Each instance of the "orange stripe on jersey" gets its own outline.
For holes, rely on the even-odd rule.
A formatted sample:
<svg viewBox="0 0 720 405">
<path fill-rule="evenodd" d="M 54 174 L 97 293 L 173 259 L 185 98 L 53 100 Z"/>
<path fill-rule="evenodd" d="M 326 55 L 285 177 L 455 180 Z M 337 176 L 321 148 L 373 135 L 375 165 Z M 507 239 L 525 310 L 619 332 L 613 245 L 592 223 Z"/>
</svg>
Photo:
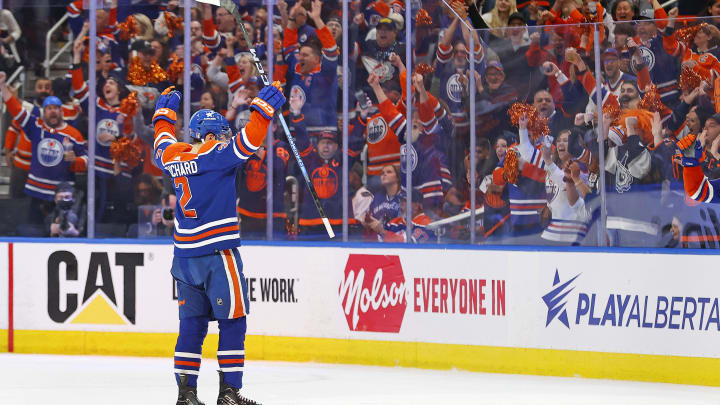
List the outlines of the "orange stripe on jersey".
<svg viewBox="0 0 720 405">
<path fill-rule="evenodd" d="M 175 365 L 189 366 L 200 367 L 200 362 L 186 361 L 175 360 Z"/>
<path fill-rule="evenodd" d="M 32 179 L 28 178 L 27 181 L 29 183 L 36 186 L 47 189 L 52 190 L 53 190 L 57 187 L 53 185 L 50 185 L 38 182 Z"/>
<path fill-rule="evenodd" d="M 220 233 L 228 232 L 232 231 L 239 230 L 239 225 L 230 225 L 230 226 L 214 229 L 195 236 L 188 236 L 186 237 L 180 236 L 176 233 L 174 237 L 177 241 L 183 242 L 192 241 L 205 238 L 206 237 Z"/>
<path fill-rule="evenodd" d="M 244 359 L 219 359 L 218 362 L 220 364 L 244 364 Z"/>
<path fill-rule="evenodd" d="M 709 189 L 709 188 L 707 185 L 707 183 L 704 183 L 702 189 L 702 193 L 698 199 L 696 200 L 700 201 L 704 201 L 706 200 Z"/>
<path fill-rule="evenodd" d="M 235 299 L 235 305 L 233 309 L 232 318 L 236 318 L 241 317 L 245 315 L 244 307 L 244 303 L 243 296 L 241 290 L 240 283 L 237 272 L 237 266 L 233 255 L 230 250 L 225 250 L 221 253 L 225 256 L 231 278 Z"/>
</svg>

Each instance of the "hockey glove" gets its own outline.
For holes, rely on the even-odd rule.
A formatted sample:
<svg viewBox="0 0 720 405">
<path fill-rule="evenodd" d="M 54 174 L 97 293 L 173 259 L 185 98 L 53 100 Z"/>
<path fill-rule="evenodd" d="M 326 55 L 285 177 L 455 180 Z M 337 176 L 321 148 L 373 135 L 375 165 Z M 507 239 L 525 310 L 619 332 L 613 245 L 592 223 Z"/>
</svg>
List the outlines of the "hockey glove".
<svg viewBox="0 0 720 405">
<path fill-rule="evenodd" d="M 280 87 L 279 82 L 275 81 L 272 85 L 267 86 L 260 90 L 256 98 L 253 99 L 250 105 L 250 109 L 257 111 L 266 118 L 270 120 L 274 117 L 275 111 L 283 106 L 286 100 L 286 99 L 279 87 Z"/>
<path fill-rule="evenodd" d="M 684 156 L 682 159 L 681 164 L 684 167 L 694 167 L 700 165 L 700 160 L 703 155 L 703 147 L 700 141 L 696 140 L 694 144 L 694 153 L 693 157 L 688 157 Z"/>
<path fill-rule="evenodd" d="M 177 118 L 177 111 L 179 108 L 180 103 L 182 99 L 182 93 L 176 90 L 174 86 L 171 86 L 164 90 L 158 99 L 156 106 L 155 113 L 152 121 L 154 125 L 157 120 L 164 120 L 174 125 Z"/>
</svg>

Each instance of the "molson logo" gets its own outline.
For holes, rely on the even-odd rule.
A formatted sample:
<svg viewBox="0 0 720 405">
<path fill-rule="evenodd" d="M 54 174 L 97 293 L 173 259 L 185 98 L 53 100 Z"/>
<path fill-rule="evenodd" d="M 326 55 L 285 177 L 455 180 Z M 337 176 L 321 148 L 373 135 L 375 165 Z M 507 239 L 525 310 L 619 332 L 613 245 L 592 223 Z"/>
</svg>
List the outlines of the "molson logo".
<svg viewBox="0 0 720 405">
<path fill-rule="evenodd" d="M 344 278 L 339 287 L 339 298 L 350 330 L 355 331 L 383 332 L 398 333 L 401 327 L 405 311 L 407 306 L 405 280 L 401 264 L 398 256 L 350 254 L 344 272 Z"/>
</svg>

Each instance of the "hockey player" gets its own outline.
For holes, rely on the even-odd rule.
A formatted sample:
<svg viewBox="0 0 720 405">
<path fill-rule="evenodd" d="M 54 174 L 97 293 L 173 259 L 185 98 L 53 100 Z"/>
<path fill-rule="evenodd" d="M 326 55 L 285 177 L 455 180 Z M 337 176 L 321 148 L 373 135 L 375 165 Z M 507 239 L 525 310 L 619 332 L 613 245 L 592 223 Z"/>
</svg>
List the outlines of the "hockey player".
<svg viewBox="0 0 720 405">
<path fill-rule="evenodd" d="M 207 332 L 208 322 L 212 319 L 217 319 L 220 333 L 217 355 L 220 368 L 220 391 L 217 405 L 244 404 L 257 404 L 241 395 L 244 358 L 244 341 L 249 305 L 246 282 L 242 272 L 242 263 L 238 249 L 240 242 L 235 200 L 235 172 L 262 144 L 275 111 L 284 104 L 285 99 L 276 82 L 261 90 L 251 104 L 252 113 L 248 124 L 232 138 L 229 125 L 222 115 L 211 110 L 200 110 L 191 117 L 189 125 L 193 144 L 178 142 L 175 137 L 175 122 L 182 95 L 171 87 L 164 91 L 158 101 L 153 119 L 155 129 L 154 160 L 172 179 L 178 201 L 175 208 L 174 258 L 171 272 L 177 284 L 180 324 L 174 359 L 174 370 L 179 388 L 177 405 L 194 405 L 203 404 L 198 400 L 196 389 L 200 365 L 202 344 Z"/>
</svg>

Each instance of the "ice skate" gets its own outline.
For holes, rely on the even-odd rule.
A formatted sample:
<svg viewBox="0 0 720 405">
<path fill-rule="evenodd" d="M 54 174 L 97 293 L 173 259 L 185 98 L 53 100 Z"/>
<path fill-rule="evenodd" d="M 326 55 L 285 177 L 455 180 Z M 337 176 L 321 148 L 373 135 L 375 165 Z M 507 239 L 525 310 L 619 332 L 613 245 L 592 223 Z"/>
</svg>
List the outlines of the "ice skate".
<svg viewBox="0 0 720 405">
<path fill-rule="evenodd" d="M 178 388 L 179 388 L 178 399 L 176 405 L 206 405 L 198 399 L 197 395 L 197 391 L 196 387 L 191 387 L 187 385 L 188 377 L 186 374 L 179 374 L 178 376 L 180 384 Z"/>
<path fill-rule="evenodd" d="M 228 385 L 224 382 L 224 373 L 218 369 L 220 380 L 220 390 L 217 405 L 261 405 L 259 403 L 244 397 L 240 393 L 240 389 L 235 388 Z"/>
</svg>

